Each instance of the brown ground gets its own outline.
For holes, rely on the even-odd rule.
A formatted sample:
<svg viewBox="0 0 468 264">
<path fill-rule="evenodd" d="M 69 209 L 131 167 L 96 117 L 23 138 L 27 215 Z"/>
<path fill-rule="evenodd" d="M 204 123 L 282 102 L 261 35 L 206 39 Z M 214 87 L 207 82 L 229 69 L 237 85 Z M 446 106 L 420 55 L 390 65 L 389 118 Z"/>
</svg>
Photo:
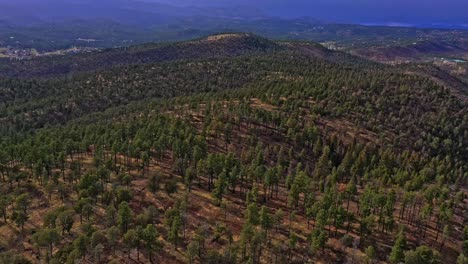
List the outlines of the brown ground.
<svg viewBox="0 0 468 264">
<path fill-rule="evenodd" d="M 338 239 L 347 231 L 338 229 L 338 235 L 334 236 L 335 228 L 331 227 L 331 237 L 324 252 L 320 252 L 315 256 L 308 255 L 308 246 L 307 237 L 312 230 L 313 222 L 308 230 L 306 220 L 302 212 L 298 212 L 294 221 L 290 223 L 288 215 L 290 210 L 287 205 L 287 195 L 285 187 L 281 185 L 279 197 L 266 202 L 271 214 L 280 208 L 286 213 L 279 232 L 270 232 L 269 239 L 271 243 L 282 243 L 286 246 L 289 235 L 289 228 L 299 236 L 299 247 L 293 252 L 291 262 L 303 263 L 306 259 L 302 256 L 311 256 L 314 263 L 354 263 L 364 257 L 363 249 L 370 245 L 374 245 L 381 260 L 387 257 L 393 244 L 392 238 L 396 234 L 385 234 L 377 230 L 357 248 L 345 248 Z M 215 205 L 210 193 L 203 184 L 203 189 L 196 184 L 189 196 L 189 206 L 187 220 L 186 241 L 189 241 L 193 234 L 200 225 L 208 225 L 212 234 L 215 224 L 222 223 L 231 229 L 234 236 L 234 240 L 237 241 L 244 222 L 245 203 L 238 188 L 235 193 L 228 192 L 225 198 L 228 205 L 226 219 L 223 209 Z M 7 248 L 12 248 L 36 262 L 38 250 L 27 235 L 32 229 L 40 229 L 42 225 L 42 219 L 45 213 L 64 204 L 57 195 L 53 193 L 51 201 L 39 190 L 32 201 L 30 211 L 30 220 L 25 227 L 26 232 L 23 236 L 16 226 L 11 223 L 0 225 L 1 245 Z M 170 197 L 162 190 L 155 195 L 148 190 L 148 178 L 136 169 L 130 172 L 134 177 L 130 187 L 134 193 L 134 198 L 131 205 L 135 215 L 142 212 L 144 208 L 153 205 L 159 210 L 160 216 L 158 220 L 157 228 L 162 237 L 166 237 L 166 231 L 163 224 L 164 212 L 173 205 L 176 199 L 182 197 L 186 189 L 184 185 L 179 184 L 178 193 Z M 451 237 L 442 249 L 443 263 L 453 263 L 457 256 L 460 247 L 464 220 L 463 216 L 465 208 L 454 208 L 455 216 L 453 222 L 454 229 Z M 335 133 L 357 137 L 364 141 L 373 141 L 377 138 L 376 134 L 359 128 L 348 122 L 341 120 L 320 119 L 318 123 L 322 128 L 327 127 Z M 433 218 L 429 227 L 426 238 L 422 239 L 416 227 L 410 226 L 407 234 L 414 234 L 407 239 L 411 245 L 427 245 L 437 248 L 441 245 L 441 234 L 435 242 L 435 219 Z M 164 244 L 164 251 L 157 257 L 160 263 L 186 263 L 185 249 L 186 243 L 182 244 L 176 249 L 169 243 L 161 239 Z M 235 128 L 232 144 L 227 149 L 238 153 L 249 146 L 243 140 L 252 127 L 259 127 L 261 125 L 249 124 L 250 128 L 244 124 Z M 172 161 L 169 155 L 161 162 L 151 161 L 150 172 L 157 170 L 162 171 L 166 178 L 178 177 L 182 183 L 182 177 L 174 174 L 171 169 Z M 130 254 L 132 261 L 128 260 L 126 252 L 116 250 L 116 254 L 108 251 L 109 259 L 116 259 L 123 263 L 137 263 L 135 251 Z M 284 144 L 284 142 L 271 142 L 269 136 L 275 133 L 274 129 L 264 125 L 261 128 L 265 135 L 259 137 L 270 145 Z M 276 107 L 264 103 L 254 98 L 251 102 L 251 107 L 257 107 L 270 111 L 279 111 Z M 210 140 L 210 151 L 226 152 L 224 143 L 217 140 Z M 213 242 L 209 237 L 207 248 L 220 249 L 228 243 L 226 238 Z M 89 153 L 82 156 L 85 171 L 91 170 L 92 157 Z M 103 217 L 104 209 L 97 207 L 95 214 L 97 228 L 104 228 L 99 220 Z M 275 262 L 270 257 L 270 248 L 268 247 L 263 253 L 262 262 L 267 263 Z M 192 113 L 193 122 L 198 126 L 205 118 L 199 113 Z M 396 226 L 407 223 L 407 220 L 398 220 L 400 209 L 399 204 L 395 212 Z M 71 243 L 74 237 L 65 235 L 60 245 Z M 357 202 L 352 202 L 350 208 L 351 212 L 357 212 Z M 78 218 L 72 232 L 76 234 L 80 227 Z M 356 231 L 357 225 L 354 223 L 351 235 L 358 238 Z M 140 263 L 148 262 L 142 252 L 140 256 Z M 261 185 L 259 185 L 259 197 L 261 201 L 263 196 Z M 43 188 L 34 183 L 31 183 L 37 190 Z M 77 194 L 72 194 L 71 200 L 75 199 Z M 91 263 L 89 259 L 86 263 Z"/>
</svg>

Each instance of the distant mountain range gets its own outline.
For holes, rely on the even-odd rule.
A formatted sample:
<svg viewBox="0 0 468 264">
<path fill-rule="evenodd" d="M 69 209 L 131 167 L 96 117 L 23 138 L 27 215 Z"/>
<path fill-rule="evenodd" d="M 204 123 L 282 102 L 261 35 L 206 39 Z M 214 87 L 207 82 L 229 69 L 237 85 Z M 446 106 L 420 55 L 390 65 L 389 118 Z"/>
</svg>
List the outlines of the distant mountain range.
<svg viewBox="0 0 468 264">
<path fill-rule="evenodd" d="M 79 1 L 75 0 L 46 0 L 42 1 L 26 0 L 18 0 L 13 3 L 8 1 L 0 0 L 0 20 L 6 22 L 18 25 L 27 25 L 41 23 L 59 22 L 76 20 L 105 19 L 129 25 L 148 26 L 152 26 L 177 20 L 181 18 L 196 17 L 236 18 L 241 19 L 254 19 L 267 16 L 260 10 L 254 8 L 240 7 L 232 7 L 228 8 L 218 7 L 183 7 L 173 6 L 168 4 L 143 2 L 134 0 L 103 0 L 97 1 L 83 0 Z"/>
<path fill-rule="evenodd" d="M 448 42 L 468 38 L 468 31 L 464 30 L 467 25 L 431 24 L 375 23 L 362 25 L 338 23 L 306 17 L 294 18 L 276 17 L 267 12 L 262 11 L 258 3 L 253 3 L 256 7 L 245 6 L 246 1 L 240 1 L 244 6 L 226 5 L 217 6 L 213 5 L 183 5 L 187 2 L 144 2 L 144 0 L 17 0 L 13 2 L 9 0 L 0 0 L 0 47 L 9 47 L 15 49 L 35 49 L 41 51 L 53 51 L 67 49 L 76 46 L 82 47 L 105 48 L 127 46 L 144 43 L 186 40 L 224 32 L 249 32 L 277 40 L 299 40 L 320 42 L 332 49 L 347 49 L 366 48 L 370 46 L 399 46 L 427 40 Z M 454 29 L 447 31 L 446 27 Z"/>
<path fill-rule="evenodd" d="M 374 23 L 361 23 L 359 24 L 370 26 L 379 26 L 400 27 L 404 27 L 423 28 L 444 29 L 468 29 L 468 24 L 463 24 L 441 23 L 412 23 L 390 22 L 386 22 L 384 23 L 378 22 Z"/>
<path fill-rule="evenodd" d="M 248 4 L 244 1 L 238 4 L 228 4 L 224 2 L 209 1 L 201 3 L 196 1 L 168 1 L 160 0 L 156 1 L 146 0 L 102 0 L 98 1 L 86 0 L 17 0 L 13 2 L 8 0 L 0 0 L 0 21 L 16 25 L 27 25 L 43 23 L 60 22 L 79 20 L 88 20 L 92 19 L 109 20 L 123 24 L 148 27 L 175 22 L 181 19 L 202 17 L 231 19 L 252 20 L 280 17 L 291 19 L 299 17 L 300 15 L 294 16 L 288 15 L 280 16 L 277 9 L 272 9 L 268 5 L 262 6 L 257 3 Z M 381 21 L 370 22 L 366 21 L 355 21 L 354 24 L 377 26 L 406 27 L 435 28 L 468 29 L 468 24 L 458 23 L 450 23 L 404 22 L 400 21 L 386 22 L 384 17 Z M 351 23 L 350 20 L 336 18 L 341 23 Z"/>
</svg>

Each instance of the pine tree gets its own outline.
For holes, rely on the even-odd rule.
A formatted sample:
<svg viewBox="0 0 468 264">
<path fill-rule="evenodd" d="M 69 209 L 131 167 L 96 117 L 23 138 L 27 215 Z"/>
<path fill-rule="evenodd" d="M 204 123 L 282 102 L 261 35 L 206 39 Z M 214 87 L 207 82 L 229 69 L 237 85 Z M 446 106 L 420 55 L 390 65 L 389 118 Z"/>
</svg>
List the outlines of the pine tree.
<svg viewBox="0 0 468 264">
<path fill-rule="evenodd" d="M 262 207 L 260 211 L 259 220 L 261 228 L 265 231 L 266 236 L 268 237 L 268 232 L 272 227 L 272 220 L 270 214 L 269 214 L 267 209 L 266 206 L 262 206 Z"/>
<path fill-rule="evenodd" d="M 158 239 L 159 235 L 156 229 L 152 224 L 148 224 L 142 233 L 142 241 L 148 255 L 148 258 L 152 264 L 153 262 L 153 255 L 154 253 L 159 251 L 162 249 L 162 245 L 159 241 Z"/>
<path fill-rule="evenodd" d="M 320 249 L 324 250 L 326 243 L 328 239 L 327 235 L 324 229 L 322 228 L 316 227 L 318 228 L 315 228 L 311 235 L 311 250 L 313 253 L 318 252 L 316 251 Z"/>
<path fill-rule="evenodd" d="M 222 199 L 223 201 L 223 196 L 226 190 L 227 184 L 227 177 L 226 172 L 224 169 L 221 174 L 218 177 L 218 178 L 215 183 L 215 187 L 212 194 L 214 195 L 212 196 L 216 199 L 216 203 L 218 206 L 221 205 Z"/>
<path fill-rule="evenodd" d="M 257 225 L 259 222 L 259 213 L 258 206 L 254 203 L 250 203 L 252 204 L 249 204 L 246 210 L 245 216 L 246 222 L 247 223 L 254 225 Z"/>
<path fill-rule="evenodd" d="M 53 246 L 59 242 L 60 240 L 60 235 L 56 229 L 54 228 L 49 228 L 40 231 L 34 234 L 32 238 L 35 244 L 39 246 L 39 247 L 43 247 L 47 248 L 47 257 L 48 261 L 52 256 L 53 252 Z"/>
<path fill-rule="evenodd" d="M 319 180 L 317 179 L 322 179 L 328 176 L 331 172 L 332 167 L 330 159 L 330 149 L 327 145 L 323 150 L 322 154 L 316 164 L 314 174 L 314 179 Z"/>
<path fill-rule="evenodd" d="M 176 207 L 166 211 L 166 218 L 165 222 L 166 226 L 168 229 L 168 239 L 174 246 L 176 249 L 179 242 L 181 229 L 183 224 L 181 213 L 179 208 L 177 207 Z"/>
<path fill-rule="evenodd" d="M 74 223 L 74 219 L 73 218 L 75 214 L 74 214 L 73 210 L 69 209 L 70 210 L 65 210 L 58 215 L 58 220 L 59 226 L 60 226 L 62 231 L 62 235 L 64 235 L 66 231 L 67 232 L 70 233 Z"/>
<path fill-rule="evenodd" d="M 17 225 L 17 226 L 21 227 L 21 230 L 24 231 L 24 226 L 26 222 L 29 218 L 27 211 L 29 207 L 29 203 L 30 203 L 28 194 L 21 194 L 16 198 L 15 203 L 15 210 L 12 217 Z"/>
<path fill-rule="evenodd" d="M 138 248 L 140 243 L 140 238 L 138 235 L 137 231 L 134 229 L 129 229 L 125 234 L 123 237 L 123 242 L 126 247 L 127 247 L 128 251 L 128 256 L 130 259 L 130 254 L 133 248 Z"/>
<path fill-rule="evenodd" d="M 123 202 L 119 205 L 117 222 L 121 230 L 124 234 L 128 231 L 129 225 L 131 222 L 133 213 L 128 203 L 127 202 Z"/>
<path fill-rule="evenodd" d="M 160 189 L 161 181 L 161 175 L 159 171 L 155 171 L 149 178 L 149 182 L 148 186 L 150 191 L 154 194 Z"/>
<path fill-rule="evenodd" d="M 425 264 L 429 263 L 434 264 L 440 264 L 441 262 L 441 258 L 439 252 L 433 250 L 426 246 L 421 246 L 413 250 L 407 251 L 405 254 L 404 263 L 407 264 Z"/>
<path fill-rule="evenodd" d="M 368 259 L 368 263 L 374 263 L 376 258 L 377 258 L 377 254 L 374 247 L 372 246 L 368 246 L 365 251 L 367 259 Z"/>
<path fill-rule="evenodd" d="M 75 251 L 77 252 L 79 258 L 80 257 L 85 258 L 86 254 L 87 254 L 89 246 L 89 239 L 88 237 L 84 235 L 81 235 L 73 241 L 73 246 Z"/>
<path fill-rule="evenodd" d="M 405 258 L 405 255 L 404 255 L 406 247 L 406 238 L 403 232 L 404 231 L 400 231 L 395 241 L 394 247 L 393 245 L 389 258 L 390 263 L 397 263 L 404 262 Z"/>
</svg>

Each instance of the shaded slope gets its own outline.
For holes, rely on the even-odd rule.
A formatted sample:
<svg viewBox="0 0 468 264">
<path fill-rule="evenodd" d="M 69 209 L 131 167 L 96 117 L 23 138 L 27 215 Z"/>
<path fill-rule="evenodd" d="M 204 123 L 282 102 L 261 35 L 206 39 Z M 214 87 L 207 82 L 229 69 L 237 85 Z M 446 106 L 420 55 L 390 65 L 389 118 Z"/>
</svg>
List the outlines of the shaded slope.
<svg viewBox="0 0 468 264">
<path fill-rule="evenodd" d="M 27 78 L 36 77 L 48 77 L 81 72 L 87 72 L 124 65 L 154 63 L 167 61 L 197 59 L 203 59 L 223 57 L 231 57 L 254 53 L 263 53 L 282 49 L 279 45 L 274 42 L 251 34 L 238 33 L 234 34 L 225 34 L 212 36 L 193 41 L 163 44 L 150 44 L 134 46 L 126 48 L 108 49 L 102 51 L 84 54 L 44 57 L 18 61 L 14 61 L 4 60 L 0 61 L 0 75 L 3 76 Z"/>
<path fill-rule="evenodd" d="M 454 55 L 468 52 L 468 43 L 465 41 L 455 41 L 451 42 L 443 41 L 419 41 L 421 42 L 416 42 L 410 45 L 402 46 L 382 46 L 358 49 L 352 51 L 353 54 L 377 61 L 382 62 L 420 61 L 431 57 L 432 56 L 441 56 Z"/>
<path fill-rule="evenodd" d="M 66 123 L 77 118 L 104 111 L 110 108 L 141 103 L 146 99 L 160 99 L 194 95 L 201 93 L 217 93 L 227 91 L 243 91 L 247 97 L 272 95 L 273 101 L 279 98 L 289 98 L 295 104 L 309 98 L 315 103 L 303 107 L 312 108 L 315 114 L 333 117 L 341 117 L 355 125 L 381 135 L 389 134 L 398 135 L 387 140 L 395 140 L 395 145 L 418 149 L 423 148 L 432 155 L 440 152 L 451 153 L 460 157 L 465 155 L 465 150 L 458 145 L 448 142 L 441 148 L 440 138 L 460 137 L 465 125 L 462 121 L 466 111 L 465 103 L 451 96 L 448 90 L 428 78 L 407 74 L 399 69 L 366 62 L 349 55 L 325 49 L 315 44 L 293 43 L 276 43 L 247 34 L 223 34 L 188 42 L 172 44 L 174 48 L 173 56 L 155 63 L 145 63 L 116 66 L 94 72 L 72 75 L 68 77 L 49 80 L 25 80 L 5 79 L 0 86 L 1 91 L 0 118 L 2 122 L 1 134 L 16 134 L 20 131 L 29 132 L 48 126 Z M 159 54 L 160 50 L 149 45 L 132 47 L 125 54 L 130 60 L 143 54 Z M 115 55 L 114 63 L 120 59 L 114 49 L 102 53 Z M 214 56 L 206 58 L 197 58 L 207 52 Z M 457 127 L 457 130 L 449 131 L 440 127 Z M 229 101 L 234 98 L 232 94 L 228 94 Z"/>
<path fill-rule="evenodd" d="M 165 245 L 158 254 L 158 262 L 185 263 L 187 246 L 200 226 L 206 226 L 207 250 L 221 251 L 222 246 L 242 245 L 245 227 L 253 224 L 250 215 L 263 205 L 278 212 L 280 208 L 286 212 L 275 218 L 276 227 L 271 229 L 259 263 L 272 263 L 271 251 L 284 245 L 284 256 L 294 254 L 289 262 L 312 257 L 311 261 L 342 262 L 370 245 L 376 246 L 381 260 L 386 260 L 399 226 L 404 226 L 408 237 L 408 250 L 419 243 L 441 248 L 445 263 L 453 263 L 461 249 L 463 222 L 463 201 L 455 194 L 465 182 L 466 160 L 467 106 L 429 78 L 394 71 L 389 67 L 355 63 L 340 58 L 340 54 L 313 45 L 293 44 L 290 48 L 269 52 L 246 53 L 240 56 L 168 61 L 150 64 L 126 65 L 55 80 L 10 80 L 11 95 L 0 108 L 0 162 L 10 175 L 0 178 L 2 193 L 15 197 L 23 192 L 31 195 L 31 216 L 20 239 L 8 243 L 8 248 L 31 256 L 40 255 L 41 248 L 33 247 L 31 235 L 47 224 L 41 218 L 56 209 L 49 204 L 66 204 L 77 222 L 60 243 L 53 245 L 58 249 L 66 248 L 76 237 L 88 235 L 85 223 L 108 234 L 113 223 L 107 225 L 109 206 L 127 201 L 136 217 L 129 217 L 129 228 L 153 223 L 163 239 L 157 239 Z M 187 234 L 178 244 L 170 245 L 172 224 L 166 224 L 183 201 L 190 202 L 181 213 L 187 224 L 184 228 Z M 115 242 L 101 253 L 103 262 L 118 255 L 120 260 L 136 258 L 126 246 L 126 242 L 118 234 Z M 320 254 L 309 255 L 314 230 L 322 230 L 326 240 Z M 338 240 L 344 233 L 358 238 L 360 242 L 351 254 Z M 196 41 L 192 45 L 237 40 L 240 35 L 219 35 Z M 426 205 L 434 209 L 434 215 L 421 224 L 417 217 Z M 441 230 L 440 219 L 454 227 L 442 243 L 439 237 Z M 298 234 L 297 247 L 287 250 L 291 234 Z M 449 207 L 453 209 L 453 217 L 438 213 Z M 15 228 L 13 224 L 0 225 L 0 232 L 4 235 L 2 227 Z M 152 205 L 152 214 L 140 214 Z M 231 263 L 220 258 L 212 263 Z M 79 209 L 83 201 L 90 210 Z M 162 182 L 167 193 L 158 191 Z M 223 223 L 232 231 L 221 231 Z M 255 222 L 252 232 L 261 231 Z M 55 253 L 54 259 L 62 257 L 66 254 Z M 78 258 L 72 251 L 67 259 Z M 78 224 L 78 213 L 84 223 Z M 140 260 L 146 263 L 146 253 Z M 23 134 L 29 128 L 33 133 Z"/>
<path fill-rule="evenodd" d="M 452 95 L 463 101 L 468 102 L 468 84 L 462 81 L 458 78 L 452 75 L 445 70 L 433 65 L 429 64 L 411 64 L 403 67 L 407 68 L 409 73 L 415 74 L 431 79 L 436 82 L 450 90 Z"/>
</svg>

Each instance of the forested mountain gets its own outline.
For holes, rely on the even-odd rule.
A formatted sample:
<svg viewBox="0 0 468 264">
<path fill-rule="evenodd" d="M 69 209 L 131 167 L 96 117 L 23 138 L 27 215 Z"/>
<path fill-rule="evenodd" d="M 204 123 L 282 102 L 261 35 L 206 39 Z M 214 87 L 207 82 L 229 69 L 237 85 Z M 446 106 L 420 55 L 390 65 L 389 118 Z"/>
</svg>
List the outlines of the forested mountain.
<svg viewBox="0 0 468 264">
<path fill-rule="evenodd" d="M 441 57 L 446 56 L 452 57 L 457 56 L 463 57 L 468 51 L 468 40 L 457 41 L 453 40 L 448 42 L 440 41 L 422 41 L 400 46 L 380 46 L 364 49 L 358 49 L 352 52 L 355 54 L 379 61 L 417 61 L 424 61 L 435 56 Z"/>
<path fill-rule="evenodd" d="M 144 64 L 178 60 L 203 59 L 239 56 L 245 54 L 287 49 L 274 42 L 264 38 L 250 34 L 245 34 L 227 33 L 184 42 L 159 44 L 146 44 L 115 49 L 109 49 L 89 53 L 63 56 L 52 56 L 21 60 L 11 60 L 5 59 L 0 61 L 1 76 L 26 78 L 29 77 L 40 77 L 55 76 L 88 71 L 92 71 L 109 68 L 116 66 Z"/>
<path fill-rule="evenodd" d="M 250 34 L 228 33 L 178 43 L 150 44 L 68 56 L 36 58 L 22 61 L 2 61 L 0 85 L 0 193 L 0 263 L 110 263 L 466 263 L 468 257 L 466 218 L 468 163 L 468 109 L 464 98 L 425 70 L 426 75 L 415 66 L 379 64 L 341 52 L 328 50 L 315 43 L 287 41 L 277 42 Z"/>
</svg>

